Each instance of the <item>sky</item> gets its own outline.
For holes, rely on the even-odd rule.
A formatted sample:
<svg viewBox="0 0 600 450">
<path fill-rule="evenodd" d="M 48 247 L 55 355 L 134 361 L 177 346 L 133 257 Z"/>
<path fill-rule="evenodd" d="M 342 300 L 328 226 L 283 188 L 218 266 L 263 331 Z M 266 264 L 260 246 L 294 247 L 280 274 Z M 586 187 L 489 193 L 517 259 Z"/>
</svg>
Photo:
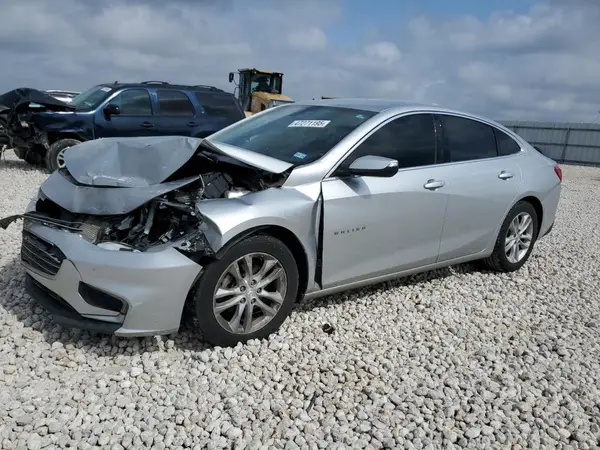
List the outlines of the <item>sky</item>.
<svg viewBox="0 0 600 450">
<path fill-rule="evenodd" d="M 499 120 L 600 121 L 600 0 L 135 0 L 0 0 L 0 93 L 20 87 L 47 89 L 85 90 L 101 82 L 159 80 L 175 83 L 210 84 L 232 92 L 235 85 L 228 83 L 228 73 L 246 66 L 284 72 L 283 92 L 296 100 L 329 97 L 373 97 L 432 103 L 481 114 Z"/>
</svg>

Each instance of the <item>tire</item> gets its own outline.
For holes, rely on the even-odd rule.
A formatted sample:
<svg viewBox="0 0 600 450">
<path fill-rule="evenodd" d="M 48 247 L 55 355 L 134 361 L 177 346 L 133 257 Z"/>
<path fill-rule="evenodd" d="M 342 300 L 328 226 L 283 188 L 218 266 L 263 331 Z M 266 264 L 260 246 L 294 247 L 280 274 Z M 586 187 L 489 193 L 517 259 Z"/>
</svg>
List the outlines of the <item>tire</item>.
<svg viewBox="0 0 600 450">
<path fill-rule="evenodd" d="M 75 139 L 67 138 L 65 139 L 61 139 L 53 143 L 49 148 L 46 153 L 45 159 L 46 167 L 52 172 L 58 169 L 61 165 L 59 162 L 59 156 L 64 150 L 78 144 L 82 142 Z"/>
<path fill-rule="evenodd" d="M 486 267 L 494 271 L 501 272 L 513 272 L 521 268 L 529 258 L 536 242 L 539 229 L 537 212 L 531 203 L 524 201 L 519 201 L 508 213 L 500 229 L 492 254 L 487 258 L 482 261 Z M 528 241 L 529 245 L 526 250 L 517 244 L 517 250 L 521 250 L 518 260 L 512 259 L 508 256 L 517 255 L 506 249 L 509 240 L 511 240 L 509 236 L 513 234 L 512 224 L 516 217 L 522 218 L 528 216 L 531 220 L 531 225 L 526 228 L 527 233 L 523 233 L 522 238 L 531 235 L 530 240 L 523 238 L 523 242 Z M 513 245 L 510 249 L 514 249 Z"/>
<path fill-rule="evenodd" d="M 197 323 L 206 341 L 216 346 L 233 346 L 240 342 L 243 343 L 251 339 L 261 339 L 278 330 L 289 314 L 297 296 L 299 284 L 299 277 L 297 263 L 291 251 L 279 240 L 267 235 L 254 235 L 235 244 L 224 252 L 223 256 L 206 266 L 193 294 L 194 308 Z M 239 260 L 253 254 L 254 278 L 261 279 L 260 269 L 265 259 L 278 261 L 267 270 L 263 282 L 280 267 L 285 274 L 271 283 L 264 285 L 264 290 L 260 288 L 261 282 L 252 286 L 250 277 L 244 277 L 244 281 L 236 281 L 228 268 Z M 217 285 L 224 287 L 236 293 L 214 300 Z M 249 308 L 253 312 L 251 324 L 258 322 L 254 327 L 248 327 L 246 331 L 240 329 L 247 325 L 247 312 Z M 228 324 L 235 323 L 236 313 L 239 313 L 237 332 L 232 331 Z M 282 301 L 275 302 L 265 295 L 275 296 L 278 291 Z M 243 275 L 244 264 L 242 260 L 238 266 L 239 275 Z M 272 319 L 263 310 L 264 305 L 271 308 Z M 215 309 L 219 305 L 226 309 L 220 312 Z M 227 301 L 233 302 L 230 307 L 223 306 Z M 283 294 L 282 286 L 287 286 Z"/>
</svg>

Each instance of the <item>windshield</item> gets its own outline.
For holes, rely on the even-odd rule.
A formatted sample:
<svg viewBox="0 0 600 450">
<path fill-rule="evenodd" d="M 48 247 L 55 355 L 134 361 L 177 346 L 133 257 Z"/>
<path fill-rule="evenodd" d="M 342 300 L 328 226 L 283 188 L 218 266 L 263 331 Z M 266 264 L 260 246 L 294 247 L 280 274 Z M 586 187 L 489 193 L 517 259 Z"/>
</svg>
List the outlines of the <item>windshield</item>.
<svg viewBox="0 0 600 450">
<path fill-rule="evenodd" d="M 102 86 L 96 86 L 72 98 L 70 104 L 76 107 L 77 110 L 86 111 L 93 110 L 109 96 L 113 91 L 112 87 Z"/>
<path fill-rule="evenodd" d="M 377 113 L 370 111 L 338 107 L 314 105 L 301 105 L 291 104 L 274 108 L 260 115 L 238 123 L 224 129 L 212 135 L 208 140 L 239 147 L 296 165 L 307 164 L 315 161 L 323 156 L 334 146 L 365 121 Z"/>
</svg>

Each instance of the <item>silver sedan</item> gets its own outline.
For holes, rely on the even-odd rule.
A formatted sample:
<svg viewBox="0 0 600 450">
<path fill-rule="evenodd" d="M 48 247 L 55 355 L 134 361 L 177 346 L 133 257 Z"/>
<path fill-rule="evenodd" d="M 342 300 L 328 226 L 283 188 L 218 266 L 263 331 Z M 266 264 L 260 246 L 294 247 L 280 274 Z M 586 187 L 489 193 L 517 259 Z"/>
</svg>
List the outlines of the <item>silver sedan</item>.
<svg viewBox="0 0 600 450">
<path fill-rule="evenodd" d="M 207 138 L 153 137 L 96 140 L 78 144 L 65 153 L 66 167 L 54 172 L 44 183 L 24 214 L 0 220 L 4 229 L 17 218 L 24 218 L 22 254 L 29 292 L 63 324 L 127 337 L 177 332 L 183 317 L 189 317 L 210 343 L 229 346 L 249 339 L 266 337 L 281 326 L 297 300 L 324 295 L 458 263 L 479 260 L 495 271 L 515 272 L 527 261 L 537 240 L 551 231 L 560 197 L 562 174 L 558 166 L 514 133 L 490 119 L 440 107 L 390 101 L 361 99 L 316 101 L 279 106 L 240 121 Z"/>
</svg>

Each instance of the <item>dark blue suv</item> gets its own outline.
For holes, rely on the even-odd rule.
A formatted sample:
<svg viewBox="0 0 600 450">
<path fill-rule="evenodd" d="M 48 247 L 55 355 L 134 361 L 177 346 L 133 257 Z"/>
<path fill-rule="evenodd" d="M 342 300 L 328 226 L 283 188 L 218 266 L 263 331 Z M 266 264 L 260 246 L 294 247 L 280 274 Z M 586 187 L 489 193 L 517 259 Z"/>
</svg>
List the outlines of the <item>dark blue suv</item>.
<svg viewBox="0 0 600 450">
<path fill-rule="evenodd" d="M 32 163 L 44 163 L 52 171 L 64 165 L 64 150 L 83 141 L 107 137 L 174 135 L 205 137 L 246 117 L 238 101 L 233 95 L 215 87 L 201 85 L 195 86 L 177 85 L 156 81 L 148 81 L 135 84 L 118 83 L 98 85 L 74 97 L 70 104 L 56 105 L 54 100 L 43 104 L 36 103 L 37 96 L 23 108 L 14 112 L 7 127 L 12 146 L 18 156 Z M 20 104 L 24 104 L 25 100 L 21 99 Z"/>
</svg>

